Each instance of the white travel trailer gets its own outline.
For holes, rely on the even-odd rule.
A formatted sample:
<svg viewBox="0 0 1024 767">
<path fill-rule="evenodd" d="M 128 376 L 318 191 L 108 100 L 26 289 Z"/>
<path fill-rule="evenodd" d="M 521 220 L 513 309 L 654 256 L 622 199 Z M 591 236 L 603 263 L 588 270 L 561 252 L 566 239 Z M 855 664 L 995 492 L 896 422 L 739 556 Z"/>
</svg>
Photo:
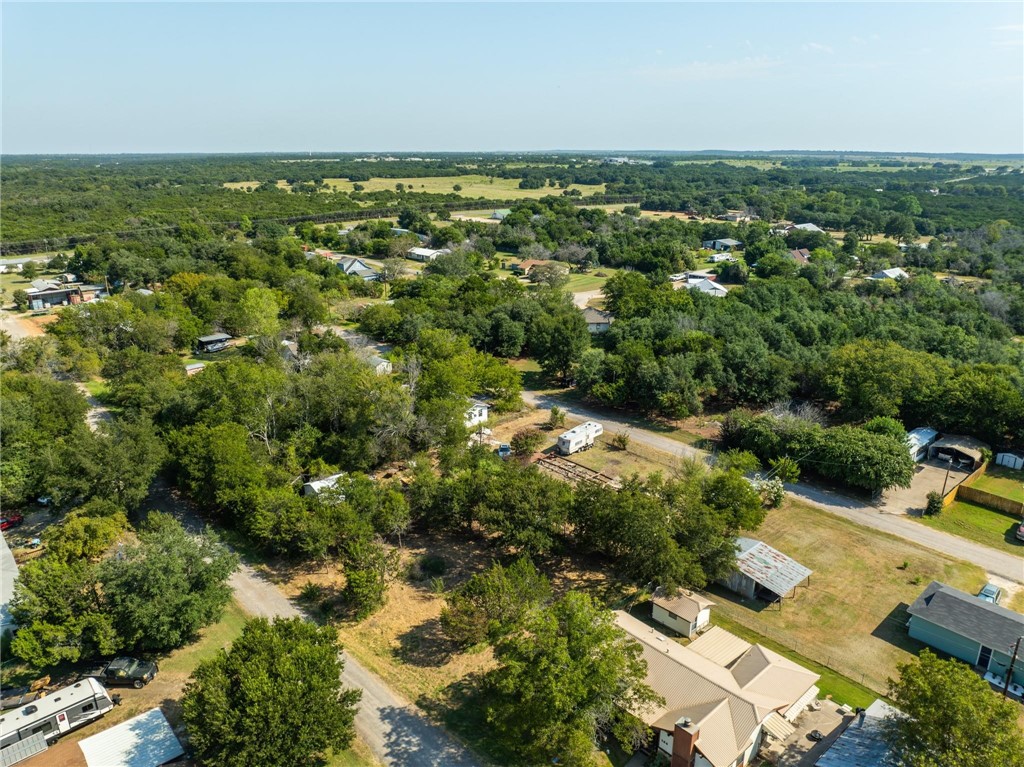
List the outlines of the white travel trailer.
<svg viewBox="0 0 1024 767">
<path fill-rule="evenodd" d="M 102 716 L 116 705 L 102 684 L 90 677 L 58 690 L 17 709 L 4 712 L 0 716 L 0 749 L 5 749 L 39 734 L 48 742 L 53 742 L 61 735 L 86 724 Z"/>
<path fill-rule="evenodd" d="M 593 446 L 597 437 L 604 433 L 602 424 L 592 421 L 588 421 L 565 432 L 559 436 L 557 443 L 557 451 L 563 455 L 570 455 Z"/>
</svg>

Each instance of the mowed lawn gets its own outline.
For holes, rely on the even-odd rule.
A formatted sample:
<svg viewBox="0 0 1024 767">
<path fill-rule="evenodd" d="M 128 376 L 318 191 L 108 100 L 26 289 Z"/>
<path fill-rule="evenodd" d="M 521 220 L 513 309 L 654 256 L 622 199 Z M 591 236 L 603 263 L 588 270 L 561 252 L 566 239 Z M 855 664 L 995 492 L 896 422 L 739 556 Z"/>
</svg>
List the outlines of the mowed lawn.
<svg viewBox="0 0 1024 767">
<path fill-rule="evenodd" d="M 716 606 L 712 611 L 712 622 L 716 612 L 812 659 L 880 693 L 886 691 L 886 679 L 896 675 L 896 665 L 916 655 L 921 645 L 907 636 L 905 626 L 908 616 L 905 609 L 933 579 L 973 593 L 987 580 L 982 569 L 832 515 L 788 498 L 781 508 L 770 511 L 761 529 L 749 535 L 764 541 L 814 571 L 808 588 L 800 587 L 795 598 L 786 600 L 781 607 L 741 601 L 738 595 L 716 586 L 711 589 Z"/>
<path fill-rule="evenodd" d="M 975 488 L 1019 502 L 1024 503 L 1024 472 L 1016 471 L 1000 466 L 989 466 L 985 473 L 976 479 L 971 485 Z"/>
<path fill-rule="evenodd" d="M 935 516 L 911 517 L 922 524 L 995 548 L 1024 557 L 1024 542 L 1015 539 L 1015 531 L 1022 522 L 1021 518 L 963 501 L 955 501 Z"/>
</svg>

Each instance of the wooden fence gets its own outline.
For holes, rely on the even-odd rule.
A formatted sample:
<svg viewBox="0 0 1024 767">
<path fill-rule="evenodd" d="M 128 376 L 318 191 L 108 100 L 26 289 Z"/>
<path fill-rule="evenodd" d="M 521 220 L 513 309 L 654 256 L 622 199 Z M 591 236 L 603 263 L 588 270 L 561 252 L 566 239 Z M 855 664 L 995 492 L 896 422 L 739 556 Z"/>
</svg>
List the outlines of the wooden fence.
<svg viewBox="0 0 1024 767">
<path fill-rule="evenodd" d="M 961 485 L 957 489 L 957 499 L 989 508 L 1006 514 L 1016 519 L 1024 518 L 1024 502 L 1020 502 L 973 487 Z"/>
</svg>

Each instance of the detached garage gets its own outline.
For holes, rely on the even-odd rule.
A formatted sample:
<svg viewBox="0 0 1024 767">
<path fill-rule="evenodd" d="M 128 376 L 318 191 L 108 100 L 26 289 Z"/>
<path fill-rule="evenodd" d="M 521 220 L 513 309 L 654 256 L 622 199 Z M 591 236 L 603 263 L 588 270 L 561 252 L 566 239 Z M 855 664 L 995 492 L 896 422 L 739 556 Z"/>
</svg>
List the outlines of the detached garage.
<svg viewBox="0 0 1024 767">
<path fill-rule="evenodd" d="M 990 449 L 987 444 L 969 437 L 956 435 L 948 435 L 932 443 L 929 449 L 929 457 L 944 462 L 951 461 L 966 469 L 973 470 L 982 464 L 983 451 Z"/>
</svg>

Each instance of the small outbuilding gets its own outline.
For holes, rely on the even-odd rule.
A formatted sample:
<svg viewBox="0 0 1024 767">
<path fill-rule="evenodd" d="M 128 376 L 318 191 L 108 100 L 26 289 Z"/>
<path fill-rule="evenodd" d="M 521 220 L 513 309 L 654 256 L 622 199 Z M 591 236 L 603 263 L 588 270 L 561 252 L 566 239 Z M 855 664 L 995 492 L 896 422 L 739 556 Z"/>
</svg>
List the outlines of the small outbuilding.
<svg viewBox="0 0 1024 767">
<path fill-rule="evenodd" d="M 318 495 L 325 490 L 334 488 L 342 478 L 346 476 L 345 472 L 341 472 L 321 479 L 308 482 L 303 485 L 299 495 L 308 496 Z"/>
<path fill-rule="evenodd" d="M 79 741 L 78 745 L 89 767 L 158 767 L 182 756 L 184 750 L 159 707 L 154 709 Z"/>
<path fill-rule="evenodd" d="M 198 352 L 209 353 L 221 351 L 227 347 L 228 343 L 232 340 L 232 336 L 226 333 L 221 332 L 207 335 L 198 338 L 196 344 L 196 348 Z"/>
<path fill-rule="evenodd" d="M 900 280 L 906 280 L 910 279 L 910 275 L 907 272 L 900 268 L 891 268 L 889 269 L 882 270 L 871 275 L 870 279 L 875 280 L 883 280 L 887 279 Z"/>
<path fill-rule="evenodd" d="M 501 221 L 510 215 L 511 215 L 512 211 L 511 209 L 497 209 L 491 214 L 490 218 L 493 220 Z"/>
<path fill-rule="evenodd" d="M 683 590 L 672 596 L 667 596 L 663 588 L 658 588 L 652 599 L 652 619 L 686 637 L 694 636 L 710 626 L 710 612 L 714 602 L 692 591 Z"/>
<path fill-rule="evenodd" d="M 926 427 L 918 427 L 908 432 L 906 439 L 910 455 L 915 462 L 919 462 L 925 460 L 928 456 L 928 452 L 931 445 L 935 443 L 939 435 L 936 430 Z"/>
<path fill-rule="evenodd" d="M 197 374 L 202 371 L 206 367 L 205 363 L 201 362 L 197 362 L 195 363 L 191 363 L 185 366 L 185 371 L 187 376 L 192 376 Z"/>
<path fill-rule="evenodd" d="M 489 416 L 489 407 L 486 403 L 478 402 L 473 402 L 464 415 L 464 424 L 467 429 L 470 429 L 486 422 Z"/>
<path fill-rule="evenodd" d="M 377 375 L 390 375 L 393 371 L 393 366 L 392 362 L 380 356 L 373 355 L 368 359 L 368 363 Z"/>
<path fill-rule="evenodd" d="M 431 262 L 435 260 L 440 256 L 452 252 L 448 249 L 434 249 L 423 247 L 413 247 L 408 250 L 406 254 L 409 259 L 425 263 Z"/>
<path fill-rule="evenodd" d="M 742 242 L 731 238 L 721 238 L 702 242 L 702 248 L 711 250 L 729 252 L 736 250 L 740 250 L 744 247 Z"/>
<path fill-rule="evenodd" d="M 721 298 L 728 295 L 728 290 L 720 284 L 706 277 L 702 277 L 695 279 L 688 278 L 685 282 L 675 283 L 681 287 L 715 297 Z"/>
<path fill-rule="evenodd" d="M 592 334 L 606 333 L 614 319 L 611 313 L 602 311 L 591 307 L 588 307 L 582 310 L 583 315 L 588 327 L 588 331 Z"/>
<path fill-rule="evenodd" d="M 1015 470 L 1020 470 L 1024 469 L 1024 456 L 1014 453 L 1004 452 L 996 455 L 995 460 L 995 464 Z"/>
<path fill-rule="evenodd" d="M 951 461 L 964 468 L 972 470 L 981 465 L 983 457 L 983 452 L 990 448 L 987 444 L 970 437 L 957 435 L 946 435 L 941 439 L 934 441 L 929 448 L 929 457 L 941 461 Z"/>
<path fill-rule="evenodd" d="M 808 568 L 763 542 L 741 536 L 737 541 L 736 570 L 731 576 L 721 582 L 729 589 L 749 599 L 759 598 L 769 602 L 778 602 L 794 593 L 798 586 L 807 584 L 812 571 Z"/>
</svg>

